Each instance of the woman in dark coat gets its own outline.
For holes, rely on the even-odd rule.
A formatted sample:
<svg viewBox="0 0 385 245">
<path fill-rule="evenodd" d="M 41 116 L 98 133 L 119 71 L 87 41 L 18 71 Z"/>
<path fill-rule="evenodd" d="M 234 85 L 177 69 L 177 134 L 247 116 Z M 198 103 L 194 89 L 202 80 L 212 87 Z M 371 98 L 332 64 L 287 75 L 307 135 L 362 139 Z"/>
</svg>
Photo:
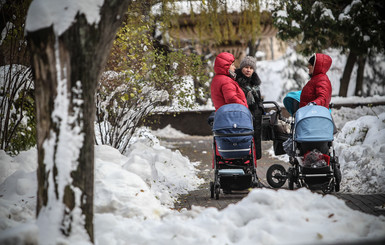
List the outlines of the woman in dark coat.
<svg viewBox="0 0 385 245">
<path fill-rule="evenodd" d="M 236 80 L 239 85 L 243 91 L 247 99 L 247 103 L 250 110 L 254 118 L 254 137 L 256 152 L 256 158 L 260 159 L 262 155 L 261 144 L 262 115 L 264 112 L 260 90 L 261 81 L 256 72 L 256 59 L 250 56 L 246 56 L 240 63 L 240 68 L 235 70 L 236 76 Z"/>
</svg>

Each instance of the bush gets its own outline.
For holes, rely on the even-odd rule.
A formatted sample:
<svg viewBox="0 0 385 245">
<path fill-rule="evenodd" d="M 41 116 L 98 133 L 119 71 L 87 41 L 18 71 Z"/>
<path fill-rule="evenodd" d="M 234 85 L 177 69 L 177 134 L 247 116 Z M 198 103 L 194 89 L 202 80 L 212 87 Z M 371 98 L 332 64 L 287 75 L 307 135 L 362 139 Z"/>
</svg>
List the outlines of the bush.
<svg viewBox="0 0 385 245">
<path fill-rule="evenodd" d="M 123 153 L 126 149 L 130 139 L 141 120 L 162 105 L 187 108 L 192 107 L 195 102 L 196 95 L 202 92 L 190 85 L 185 81 L 203 81 L 208 78 L 204 77 L 203 59 L 194 53 L 185 53 L 180 49 L 165 45 L 159 47 L 159 43 L 153 36 L 155 25 L 155 21 L 131 11 L 128 15 L 127 20 L 117 35 L 111 54 L 107 63 L 106 72 L 102 75 L 96 97 L 97 115 L 97 143 L 112 145 Z"/>
</svg>

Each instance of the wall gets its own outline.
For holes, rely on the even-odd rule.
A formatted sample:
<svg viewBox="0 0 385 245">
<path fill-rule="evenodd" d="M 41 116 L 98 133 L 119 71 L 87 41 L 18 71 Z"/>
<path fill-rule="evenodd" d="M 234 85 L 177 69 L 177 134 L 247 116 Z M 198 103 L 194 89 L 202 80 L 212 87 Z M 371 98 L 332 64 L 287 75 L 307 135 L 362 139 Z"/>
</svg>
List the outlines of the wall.
<svg viewBox="0 0 385 245">
<path fill-rule="evenodd" d="M 193 135 L 205 136 L 212 135 L 211 127 L 208 124 L 207 120 L 210 115 L 213 111 L 190 111 L 186 112 L 181 112 L 173 114 L 155 114 L 150 116 L 145 119 L 147 120 L 141 124 L 152 128 L 153 130 L 162 129 L 169 125 L 173 128 L 182 132 L 186 134 Z M 281 107 L 283 117 L 289 117 L 287 110 Z M 266 110 L 269 111 L 269 109 Z"/>
<path fill-rule="evenodd" d="M 165 114 L 155 114 L 147 117 L 145 122 L 141 124 L 150 127 L 154 130 L 158 129 L 162 129 L 169 125 L 173 128 L 190 135 L 207 136 L 212 135 L 211 127 L 208 124 L 207 120 L 210 115 L 213 111 L 187 111 L 189 112 L 184 112 Z M 361 106 L 367 106 L 367 103 L 360 103 L 356 104 L 334 104 L 331 108 L 338 109 L 344 107 L 348 107 L 353 108 Z M 283 107 L 281 110 L 282 116 L 287 118 L 290 116 L 286 109 Z M 376 102 L 374 103 L 370 103 L 374 106 L 385 105 L 385 102 Z M 265 108 L 268 113 L 272 108 Z"/>
</svg>

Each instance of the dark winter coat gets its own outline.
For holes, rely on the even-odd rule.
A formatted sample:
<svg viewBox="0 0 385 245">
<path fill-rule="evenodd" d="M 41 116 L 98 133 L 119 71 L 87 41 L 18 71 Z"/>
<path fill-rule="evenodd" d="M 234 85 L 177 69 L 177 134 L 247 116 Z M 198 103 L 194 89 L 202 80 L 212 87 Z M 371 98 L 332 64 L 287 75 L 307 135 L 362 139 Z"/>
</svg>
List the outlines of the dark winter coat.
<svg viewBox="0 0 385 245">
<path fill-rule="evenodd" d="M 229 70 L 231 65 L 235 59 L 233 55 L 229 53 L 223 52 L 218 55 L 215 60 L 214 67 L 215 76 L 212 80 L 211 85 L 211 95 L 212 101 L 216 110 L 217 110 L 223 105 L 227 104 L 236 103 L 241 104 L 248 107 L 245 95 L 240 87 L 237 82 L 235 82 L 233 78 L 231 78 Z"/>
<path fill-rule="evenodd" d="M 247 99 L 247 101 L 250 111 L 253 115 L 254 137 L 255 155 L 256 159 L 260 159 L 262 156 L 261 138 L 262 128 L 262 115 L 264 114 L 264 110 L 263 103 L 260 91 L 260 87 L 261 81 L 256 72 L 253 72 L 251 77 L 247 77 L 242 73 L 242 69 L 236 69 L 235 74 L 236 72 L 236 81 L 240 86 Z"/>
<path fill-rule="evenodd" d="M 260 90 L 261 81 L 259 77 L 256 72 L 253 72 L 251 77 L 247 77 L 243 74 L 241 69 L 236 69 L 235 74 L 236 72 L 236 81 L 239 85 L 244 93 L 250 110 L 252 112 L 255 110 L 261 109 L 263 108 L 261 95 Z M 251 92 L 252 98 L 248 97 L 247 97 L 249 92 L 250 94 Z"/>
<path fill-rule="evenodd" d="M 314 102 L 318 105 L 323 106 L 329 109 L 329 104 L 331 100 L 332 91 L 332 87 L 329 79 L 326 73 L 329 69 L 331 67 L 332 61 L 331 57 L 327 55 L 318 53 L 316 55 L 314 66 L 314 70 L 310 81 L 306 84 L 302 90 L 300 98 L 300 107 L 306 106 L 310 102 Z"/>
</svg>

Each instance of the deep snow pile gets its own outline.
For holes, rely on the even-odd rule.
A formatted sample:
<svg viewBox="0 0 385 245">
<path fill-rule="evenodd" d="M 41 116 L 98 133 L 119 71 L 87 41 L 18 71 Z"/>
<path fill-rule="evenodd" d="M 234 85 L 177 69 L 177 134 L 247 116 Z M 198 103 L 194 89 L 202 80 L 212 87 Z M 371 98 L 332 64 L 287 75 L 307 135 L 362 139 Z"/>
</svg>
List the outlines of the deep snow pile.
<svg viewBox="0 0 385 245">
<path fill-rule="evenodd" d="M 364 116 L 354 121 L 347 122 L 335 139 L 335 147 L 337 156 L 339 156 L 343 178 L 341 183 L 342 191 L 366 194 L 373 193 L 385 193 L 385 166 L 384 162 L 385 156 L 385 112 L 372 116 Z"/>
</svg>

